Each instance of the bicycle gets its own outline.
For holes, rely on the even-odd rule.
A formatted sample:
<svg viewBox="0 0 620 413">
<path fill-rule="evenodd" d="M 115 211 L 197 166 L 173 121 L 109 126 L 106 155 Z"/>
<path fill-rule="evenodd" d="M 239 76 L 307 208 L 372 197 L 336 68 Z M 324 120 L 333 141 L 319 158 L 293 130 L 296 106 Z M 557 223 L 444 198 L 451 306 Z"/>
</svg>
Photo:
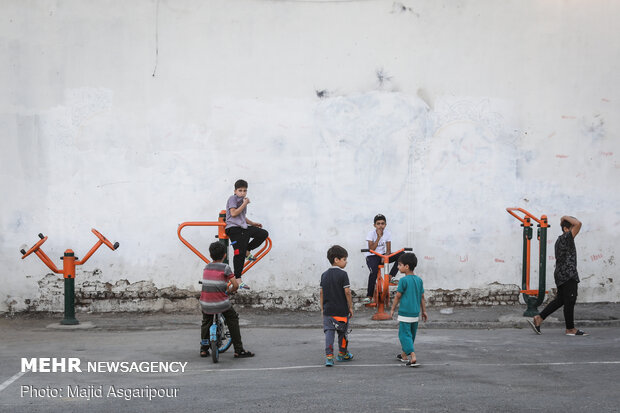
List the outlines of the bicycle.
<svg viewBox="0 0 620 413">
<path fill-rule="evenodd" d="M 372 317 L 373 320 L 386 320 L 391 319 L 390 314 L 385 312 L 385 307 L 389 306 L 389 289 L 390 277 L 386 267 L 388 267 L 390 258 L 405 251 L 412 251 L 412 248 L 403 248 L 393 253 L 386 255 L 381 254 L 371 249 L 361 249 L 361 252 L 369 252 L 378 256 L 382 259 L 382 263 L 378 266 L 376 286 L 373 298 L 377 306 L 377 312 Z"/>
</svg>

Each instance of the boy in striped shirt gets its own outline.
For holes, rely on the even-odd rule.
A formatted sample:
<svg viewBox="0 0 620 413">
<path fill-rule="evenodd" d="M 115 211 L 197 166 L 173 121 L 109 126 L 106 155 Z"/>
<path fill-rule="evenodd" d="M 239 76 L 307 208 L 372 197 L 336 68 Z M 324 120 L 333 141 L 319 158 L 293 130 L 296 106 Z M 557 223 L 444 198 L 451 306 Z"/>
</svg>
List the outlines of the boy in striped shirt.
<svg viewBox="0 0 620 413">
<path fill-rule="evenodd" d="M 204 343 L 209 337 L 209 329 L 213 322 L 213 315 L 222 313 L 224 317 L 230 333 L 234 350 L 234 358 L 254 357 L 254 353 L 243 349 L 239 324 L 239 318 L 230 301 L 228 293 L 233 293 L 238 289 L 239 285 L 229 265 L 223 262 L 226 256 L 226 247 L 223 243 L 216 241 L 209 246 L 210 255 L 213 261 L 206 266 L 203 272 L 202 290 L 200 297 L 200 302 L 203 315 L 201 330 L 201 339 Z M 205 357 L 209 356 L 209 348 L 201 344 L 200 356 Z M 228 285 L 229 280 L 231 284 L 230 289 Z"/>
</svg>

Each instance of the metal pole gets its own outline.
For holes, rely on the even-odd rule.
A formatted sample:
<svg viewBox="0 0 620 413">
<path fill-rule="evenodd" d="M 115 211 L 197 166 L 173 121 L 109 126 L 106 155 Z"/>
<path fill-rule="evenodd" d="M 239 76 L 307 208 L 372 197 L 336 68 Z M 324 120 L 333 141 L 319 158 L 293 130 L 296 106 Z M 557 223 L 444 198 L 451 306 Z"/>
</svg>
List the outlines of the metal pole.
<svg viewBox="0 0 620 413">
<path fill-rule="evenodd" d="M 63 258 L 63 269 L 65 293 L 65 309 L 64 318 L 61 322 L 62 325 L 76 325 L 80 323 L 75 317 L 75 264 L 76 258 L 72 250 L 69 249 L 65 251 Z"/>
</svg>

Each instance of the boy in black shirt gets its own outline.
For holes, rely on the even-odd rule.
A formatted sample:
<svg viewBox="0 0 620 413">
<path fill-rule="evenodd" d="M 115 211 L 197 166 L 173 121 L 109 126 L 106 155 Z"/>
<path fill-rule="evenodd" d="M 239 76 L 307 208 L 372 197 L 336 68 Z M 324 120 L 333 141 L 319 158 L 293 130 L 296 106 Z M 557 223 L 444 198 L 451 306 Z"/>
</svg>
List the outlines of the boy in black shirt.
<svg viewBox="0 0 620 413">
<path fill-rule="evenodd" d="M 320 305 L 323 318 L 323 322 L 325 337 L 326 366 L 330 367 L 334 365 L 333 344 L 336 332 L 338 336 L 339 353 L 336 359 L 339 361 L 349 361 L 353 358 L 352 354 L 348 352 L 348 342 L 347 338 L 349 318 L 353 317 L 353 308 L 349 281 L 347 273 L 343 270 L 347 263 L 348 252 L 342 247 L 334 244 L 327 252 L 327 257 L 332 267 L 323 273 L 321 277 L 320 288 Z"/>
</svg>

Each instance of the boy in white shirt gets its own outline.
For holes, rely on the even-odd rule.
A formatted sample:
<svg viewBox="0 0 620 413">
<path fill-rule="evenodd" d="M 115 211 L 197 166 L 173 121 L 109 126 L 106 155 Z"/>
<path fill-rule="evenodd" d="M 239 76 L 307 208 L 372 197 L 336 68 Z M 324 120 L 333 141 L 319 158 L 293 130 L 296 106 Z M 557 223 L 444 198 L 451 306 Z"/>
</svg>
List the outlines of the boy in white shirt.
<svg viewBox="0 0 620 413">
<path fill-rule="evenodd" d="M 375 251 L 380 254 L 385 255 L 391 254 L 391 244 L 392 236 L 390 231 L 386 229 L 386 219 L 384 215 L 379 214 L 374 217 L 374 225 L 375 229 L 370 231 L 366 237 L 368 249 Z M 367 296 L 362 302 L 366 304 L 371 303 L 374 294 L 377 277 L 378 267 L 382 263 L 382 258 L 370 252 L 366 252 L 366 261 L 370 272 L 368 280 Z M 398 272 L 398 267 L 394 265 L 389 273 L 392 280 Z M 394 256 L 389 259 L 390 263 L 396 262 L 403 252 Z"/>
</svg>

